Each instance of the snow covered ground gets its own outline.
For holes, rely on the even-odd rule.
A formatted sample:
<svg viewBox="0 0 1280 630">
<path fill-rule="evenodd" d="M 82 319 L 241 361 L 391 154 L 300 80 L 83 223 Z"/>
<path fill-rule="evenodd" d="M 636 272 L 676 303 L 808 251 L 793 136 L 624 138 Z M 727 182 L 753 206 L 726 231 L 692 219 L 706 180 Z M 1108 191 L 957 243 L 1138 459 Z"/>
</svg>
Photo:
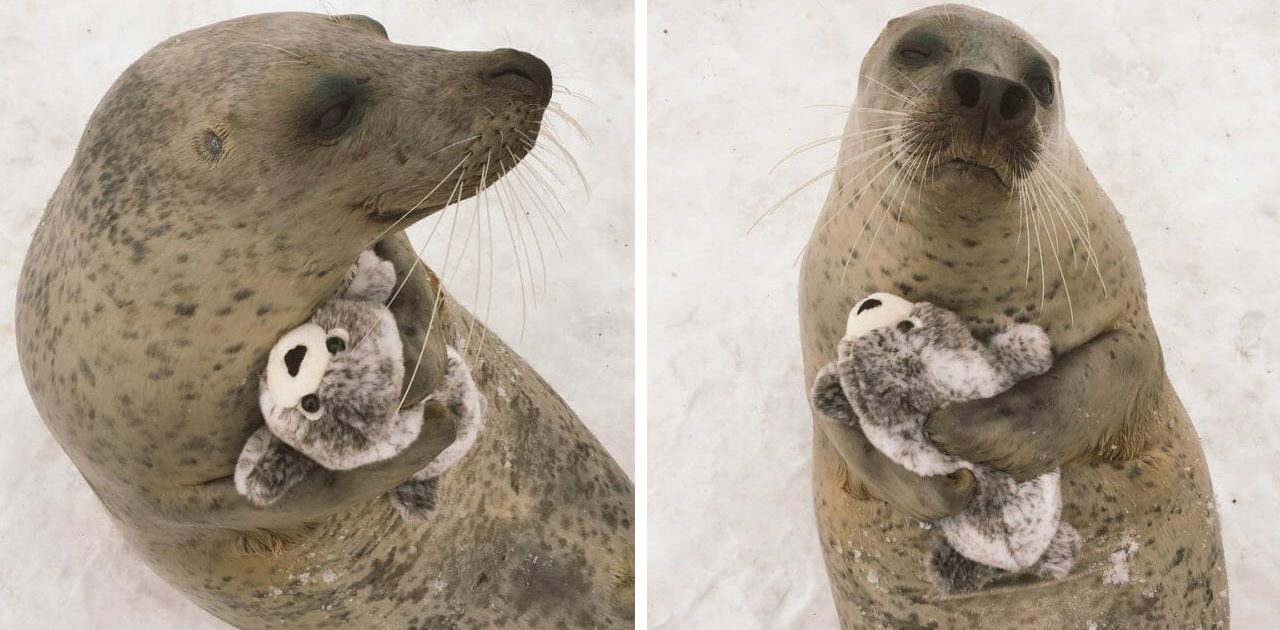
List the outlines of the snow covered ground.
<svg viewBox="0 0 1280 630">
<path fill-rule="evenodd" d="M 874 0 L 851 2 L 730 2 L 660 0 L 650 7 L 649 393 L 650 621 L 656 629 L 833 628 L 836 623 L 816 536 L 810 497 L 810 418 L 801 382 L 794 261 L 822 204 L 828 179 L 818 183 L 748 236 L 746 228 L 759 213 L 809 177 L 835 164 L 832 152 L 812 151 L 770 175 L 771 165 L 802 143 L 841 133 L 842 111 L 853 100 L 860 59 L 887 20 L 927 3 Z M 1023 25 L 1060 58 L 1070 129 L 1100 181 L 1124 215 L 1140 252 L 1169 371 L 1202 437 L 1221 509 L 1235 629 L 1273 628 L 1280 613 L 1280 542 L 1274 533 L 1280 502 L 1275 480 L 1280 476 L 1280 323 L 1280 201 L 1276 146 L 1280 141 L 1280 59 L 1280 19 L 1274 2 L 1201 3 L 1197 2 L 1052 3 L 1012 1 L 974 3 Z"/>
<path fill-rule="evenodd" d="M 427 3 L 321 0 L 158 3 L 135 0 L 72 3 L 7 0 L 0 28 L 0 191 L 0 217 L 0 403 L 7 419 L 0 445 L 0 628 L 226 628 L 171 589 L 130 552 L 92 493 L 44 427 L 30 402 L 16 361 L 12 322 L 17 278 L 31 232 L 71 157 L 85 123 L 106 88 L 127 65 L 160 40 L 191 28 L 245 14 L 274 11 L 361 13 L 380 19 L 396 42 L 460 49 L 521 48 L 542 56 L 552 67 L 558 83 L 590 98 L 555 97 L 588 130 L 592 143 L 580 142 L 563 123 L 557 133 L 581 164 L 593 190 L 589 200 L 573 178 L 565 178 L 559 255 L 543 229 L 547 276 L 521 330 L 515 259 L 507 248 L 497 248 L 494 301 L 504 306 L 487 317 L 498 333 L 528 359 L 581 416 L 628 473 L 634 470 L 633 405 L 633 20 L 630 1 L 571 3 L 559 0 L 447 1 Z M 471 253 L 449 286 L 465 304 L 473 300 L 476 272 Z M 444 258 L 444 239 L 436 237 L 423 258 L 438 269 Z M 430 219 L 410 231 L 421 244 L 433 223 Z"/>
</svg>

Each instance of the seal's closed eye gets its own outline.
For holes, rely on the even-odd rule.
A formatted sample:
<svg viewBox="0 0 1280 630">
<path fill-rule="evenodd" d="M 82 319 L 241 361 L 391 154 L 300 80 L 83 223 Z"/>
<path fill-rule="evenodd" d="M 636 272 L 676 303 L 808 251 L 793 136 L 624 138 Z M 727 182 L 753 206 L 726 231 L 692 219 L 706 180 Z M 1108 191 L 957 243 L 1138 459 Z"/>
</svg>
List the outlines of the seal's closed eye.
<svg viewBox="0 0 1280 630">
<path fill-rule="evenodd" d="M 858 306 L 857 314 L 860 314 L 868 310 L 879 307 L 882 303 L 878 300 L 873 298 L 868 298 L 862 302 L 862 304 Z"/>
</svg>

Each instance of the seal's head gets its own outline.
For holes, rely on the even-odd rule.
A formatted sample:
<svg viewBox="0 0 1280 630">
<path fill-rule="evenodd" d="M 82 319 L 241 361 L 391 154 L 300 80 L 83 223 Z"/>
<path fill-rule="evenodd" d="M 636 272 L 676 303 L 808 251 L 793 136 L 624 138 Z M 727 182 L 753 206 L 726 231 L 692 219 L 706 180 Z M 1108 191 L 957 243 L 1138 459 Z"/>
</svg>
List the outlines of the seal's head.
<svg viewBox="0 0 1280 630">
<path fill-rule="evenodd" d="M 1063 129 L 1062 100 L 1058 91 L 1058 60 L 1023 30 L 1003 18 L 962 5 L 943 5 L 920 10 L 890 21 L 865 57 L 861 69 L 858 100 L 850 130 L 859 134 L 858 144 L 866 150 L 885 142 L 900 177 L 925 206 L 944 203 L 951 213 L 1002 208 L 1017 195 L 1019 184 L 1032 176 Z"/>
<path fill-rule="evenodd" d="M 401 228 L 449 204 L 470 196 L 516 165 L 536 139 L 553 84 L 549 67 L 534 56 L 519 51 L 461 52 L 392 43 L 382 25 L 367 17 L 282 13 L 239 18 L 179 35 L 150 50 L 121 76 L 93 116 L 81 146 L 98 181 L 105 182 L 94 203 L 145 211 L 165 205 L 166 199 L 184 199 L 184 231 L 198 236 L 202 229 L 226 230 L 253 226 L 256 233 L 292 235 L 268 245 L 311 252 L 329 245 L 357 249 L 342 254 L 348 259 L 394 222 Z"/>
</svg>

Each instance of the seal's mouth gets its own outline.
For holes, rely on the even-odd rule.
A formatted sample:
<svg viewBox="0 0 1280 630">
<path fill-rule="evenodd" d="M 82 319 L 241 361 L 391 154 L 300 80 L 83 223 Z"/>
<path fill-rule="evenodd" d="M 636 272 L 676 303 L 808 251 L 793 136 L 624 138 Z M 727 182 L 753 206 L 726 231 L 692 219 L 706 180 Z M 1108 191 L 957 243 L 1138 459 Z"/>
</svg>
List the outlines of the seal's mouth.
<svg viewBox="0 0 1280 630">
<path fill-rule="evenodd" d="M 1010 189 L 1010 184 L 997 169 L 982 163 L 969 159 L 956 157 L 941 163 L 939 174 L 949 176 L 983 180 L 996 184 L 1005 189 Z"/>
</svg>

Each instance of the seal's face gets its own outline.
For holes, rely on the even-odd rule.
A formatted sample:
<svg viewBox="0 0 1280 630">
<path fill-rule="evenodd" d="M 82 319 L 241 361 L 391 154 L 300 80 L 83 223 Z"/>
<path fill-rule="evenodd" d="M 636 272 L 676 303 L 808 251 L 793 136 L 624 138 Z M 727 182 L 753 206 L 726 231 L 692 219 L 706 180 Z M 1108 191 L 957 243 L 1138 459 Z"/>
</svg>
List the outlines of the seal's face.
<svg viewBox="0 0 1280 630">
<path fill-rule="evenodd" d="M 162 204 L 170 187 L 181 186 L 180 195 L 210 201 L 203 218 L 222 227 L 280 221 L 303 231 L 297 242 L 323 247 L 325 235 L 342 233 L 344 242 L 359 242 L 362 232 L 379 233 L 393 223 L 402 228 L 438 209 L 472 195 L 516 165 L 536 140 L 552 87 L 551 71 L 539 58 L 518 51 L 460 52 L 392 43 L 381 24 L 367 17 L 301 14 L 266 14 L 229 21 L 180 35 L 154 48 L 126 71 L 95 114 L 85 146 L 102 151 L 94 162 L 126 164 L 135 145 L 163 146 L 146 157 L 157 167 L 147 175 L 146 196 Z M 139 180 L 136 170 L 125 167 L 125 176 Z M 139 190 L 124 191 L 136 200 Z"/>
<path fill-rule="evenodd" d="M 886 142 L 901 180 L 929 206 L 1003 208 L 1046 157 L 1046 145 L 1053 142 L 1062 127 L 1062 102 L 1058 93 L 1057 60 L 1025 32 L 1002 18 L 963 6 L 947 5 L 919 11 L 891 21 L 864 60 L 857 109 L 866 146 Z"/>
</svg>

